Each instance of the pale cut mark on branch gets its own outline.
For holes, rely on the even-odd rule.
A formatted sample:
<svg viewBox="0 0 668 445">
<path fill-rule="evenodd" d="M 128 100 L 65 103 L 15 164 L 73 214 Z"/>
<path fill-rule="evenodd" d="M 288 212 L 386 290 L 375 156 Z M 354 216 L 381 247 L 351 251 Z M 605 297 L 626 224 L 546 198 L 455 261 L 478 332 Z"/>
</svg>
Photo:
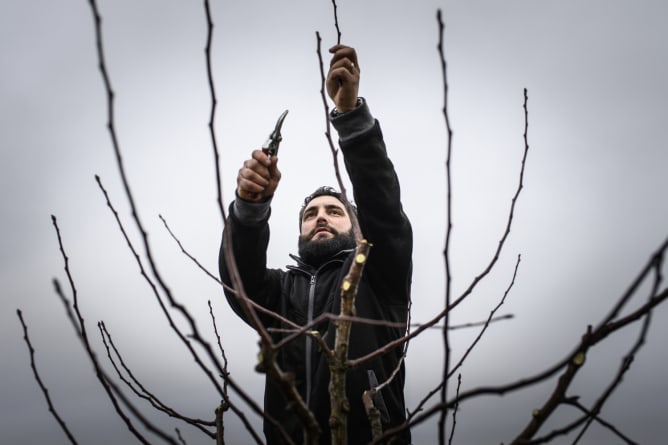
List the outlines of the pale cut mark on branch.
<svg viewBox="0 0 668 445">
<path fill-rule="evenodd" d="M 350 410 L 350 403 L 346 395 L 346 378 L 347 368 L 346 364 L 348 356 L 350 329 L 352 325 L 351 321 L 340 320 L 336 325 L 336 334 L 333 354 L 330 358 L 330 380 L 329 384 L 330 406 L 330 416 L 329 420 L 332 444 L 347 444 L 347 417 Z M 358 287 L 369 253 L 371 246 L 366 240 L 360 240 L 357 245 L 348 274 L 344 278 L 341 285 L 341 315 L 352 317 L 355 313 L 355 299 Z"/>
<path fill-rule="evenodd" d="M 594 331 L 588 330 L 579 344 L 564 358 L 541 372 L 505 385 L 479 387 L 462 393 L 457 399 L 447 402 L 450 408 L 456 403 L 484 395 L 502 395 L 546 381 L 574 361 L 581 361 L 583 357 L 580 353 L 584 349 L 585 342 L 590 347 L 602 340 L 612 333 L 636 321 L 650 310 L 668 299 L 668 289 L 664 289 L 655 295 L 644 305 L 617 322 L 603 326 Z M 658 257 L 663 256 L 668 249 L 668 238 L 652 256 L 649 263 L 639 274 L 631 289 L 636 289 L 639 284 L 655 266 Z M 441 411 L 443 407 L 440 403 L 434 405 L 413 418 L 409 423 L 409 427 L 418 425 Z M 385 439 L 395 433 L 403 426 L 385 432 L 381 439 Z M 621 299 L 627 298 L 625 293 Z"/>
<path fill-rule="evenodd" d="M 584 337 L 588 337 L 588 341 L 592 341 L 591 347 L 611 333 L 631 324 L 640 319 L 643 319 L 644 323 L 643 331 L 640 337 L 636 348 L 629 353 L 623 360 L 617 378 L 590 410 L 580 407 L 586 414 L 577 425 L 585 424 L 580 434 L 583 435 L 587 429 L 588 425 L 593 421 L 602 422 L 598 416 L 600 409 L 614 389 L 620 384 L 623 376 L 627 371 L 637 352 L 644 343 L 646 333 L 650 322 L 651 310 L 666 299 L 668 291 L 664 290 L 658 293 L 658 285 L 661 281 L 661 277 L 657 277 L 657 284 L 649 300 L 643 307 L 632 313 L 620 319 L 617 319 L 618 314 L 626 303 L 626 299 L 621 299 L 608 318 L 594 331 L 590 329 Z M 68 259 L 61 245 L 61 251 L 65 257 L 66 269 L 74 297 L 74 304 L 79 322 L 77 322 L 57 281 L 54 282 L 57 292 L 65 304 L 69 316 L 76 331 L 80 339 L 86 338 L 87 344 L 87 336 L 84 322 L 78 307 L 78 301 L 76 297 L 76 292 L 72 278 L 69 273 Z M 515 200 L 519 193 L 519 189 L 513 201 L 513 202 L 506 232 L 500 242 L 495 257 L 490 264 L 490 267 L 474 280 L 470 287 L 453 303 L 450 299 L 450 292 L 449 285 L 446 294 L 446 302 L 444 311 L 441 313 L 439 319 L 445 316 L 467 296 L 471 293 L 476 286 L 477 282 L 484 276 L 495 262 L 501 250 L 501 246 L 509 232 L 510 222 L 512 219 Z M 101 44 L 98 38 L 98 46 L 100 55 L 101 69 L 107 90 L 109 99 L 109 109 L 110 111 L 109 126 L 122 177 L 124 185 L 129 196 L 129 188 L 123 170 L 120 153 L 117 149 L 115 133 L 113 129 L 113 94 L 108 79 L 101 52 Z M 444 415 L 447 409 L 453 408 L 453 420 L 452 431 L 450 435 L 450 443 L 452 440 L 454 431 L 456 408 L 459 402 L 469 397 L 474 397 L 477 395 L 485 394 L 485 392 L 477 392 L 473 391 L 460 395 L 458 385 L 457 394 L 452 402 L 447 402 L 447 397 L 442 397 L 442 403 L 436 408 Z M 215 145 L 215 136 L 213 132 L 213 126 L 216 102 L 211 73 L 210 64 L 208 66 L 209 78 L 214 106 L 213 104 L 210 123 L 210 127 L 214 141 L 214 151 L 216 155 L 216 164 L 219 188 L 218 199 L 220 210 L 223 217 L 223 221 L 225 221 L 225 216 L 222 204 L 222 196 L 220 184 L 220 174 L 218 170 L 218 151 Z M 155 269 L 148 246 L 147 234 L 143 231 L 134 208 L 134 204 L 129 197 L 133 213 L 133 217 L 137 223 L 141 233 L 154 274 L 157 275 L 157 280 L 168 295 L 169 300 L 174 305 L 171 295 L 162 282 Z M 583 351 L 576 350 L 573 355 L 566 358 L 559 367 L 554 367 L 541 374 L 548 377 L 553 375 L 565 366 L 570 366 L 571 363 L 579 362 L 585 356 Z M 213 25 L 210 19 L 209 7 L 209 3 L 205 0 L 209 30 L 207 49 L 207 62 L 210 62 L 210 51 L 211 33 Z M 119 396 L 121 400 L 133 410 L 117 387 L 110 381 L 106 375 L 103 376 L 110 386 L 111 390 Z M 447 317 L 442 327 L 447 351 L 448 349 L 447 331 L 454 329 L 450 325 Z M 448 235 L 444 252 L 446 256 L 446 263 L 449 243 L 449 236 L 451 227 L 450 210 L 448 208 Z M 94 15 L 98 21 L 96 24 L 96 32 L 101 35 L 99 28 L 99 15 L 94 1 L 90 0 L 94 11 Z M 512 391 L 525 386 L 518 386 L 513 389 L 508 389 L 511 385 L 498 389 L 496 393 L 502 394 L 508 391 Z M 87 351 L 93 362 L 97 373 L 98 369 L 94 352 L 87 350 Z M 403 344 L 405 349 L 408 341 L 412 337 L 410 331 L 404 340 L 397 344 Z M 336 25 L 339 36 L 338 42 L 340 43 L 340 32 L 338 32 L 338 19 L 336 16 L 336 3 L 333 1 Z M 526 156 L 526 150 L 522 165 L 522 172 L 520 176 L 520 190 L 521 188 Z M 446 108 L 444 108 L 449 135 L 449 147 L 452 134 L 449 127 Z M 450 204 L 450 178 L 448 178 L 448 207 Z M 450 367 L 448 355 L 444 369 L 447 371 Z M 520 381 L 523 385 L 533 384 L 527 382 L 532 379 L 524 379 Z M 185 443 L 177 428 L 176 431 L 180 442 Z M 309 335 L 313 337 L 313 332 L 305 332 L 300 335 Z M 525 146 L 528 150 L 528 145 L 526 141 L 526 124 L 525 126 Z M 353 362 L 347 362 L 346 366 L 354 366 Z M 526 116 L 526 89 L 525 91 L 525 118 Z M 456 367 L 449 372 L 448 377 L 452 375 Z M 449 170 L 450 154 L 448 154 L 448 172 Z M 632 297 L 633 292 L 628 294 L 628 300 Z M 169 438 L 165 438 L 166 442 L 173 443 Z M 447 268 L 449 284 L 449 262 Z M 57 227 L 55 228 L 60 239 L 60 234 Z M 249 298 L 242 293 L 241 298 Z M 442 22 L 439 9 L 439 22 Z M 222 432 L 222 424 L 218 432 Z M 438 51 L 443 51 L 441 45 Z M 443 59 L 443 68 L 445 68 L 445 62 Z M 657 276 L 661 272 L 657 270 Z M 355 317 L 349 317 L 351 321 Z M 593 337 L 597 337 L 594 342 Z M 444 80 L 445 78 L 445 69 L 444 71 Z M 430 329 L 433 325 L 427 327 Z M 409 322 L 406 326 L 410 326 Z M 578 366 L 582 366 L 581 362 Z M 110 393 L 113 402 L 113 397 Z M 121 413 L 118 414 L 123 417 Z"/>
<path fill-rule="evenodd" d="M 521 444 L 533 438 L 540 428 L 550 416 L 563 402 L 566 398 L 566 392 L 584 363 L 588 350 L 601 340 L 607 337 L 612 330 L 616 330 L 627 324 L 614 324 L 611 319 L 607 324 L 600 325 L 596 330 L 589 329 L 583 337 L 579 351 L 573 357 L 559 379 L 558 383 L 550 396 L 543 406 L 535 411 L 530 422 L 522 432 L 514 439 L 513 444 Z M 659 294 L 659 288 L 662 282 L 661 269 L 663 261 L 663 251 L 660 255 L 653 257 L 647 272 L 654 271 L 654 280 L 648 302 L 631 316 L 636 314 L 643 319 L 643 323 L 638 338 L 627 355 L 623 357 L 618 371 L 590 411 L 595 415 L 599 413 L 607 400 L 613 392 L 621 383 L 623 377 L 630 367 L 636 354 L 645 343 L 646 336 L 649 328 L 653 306 L 645 310 L 642 309 L 652 303 Z M 584 424 L 574 443 L 578 442 L 590 425 L 593 419 L 592 417 L 585 417 L 579 420 Z M 575 422 L 569 426 L 553 432 L 549 437 L 560 434 L 565 434 L 577 427 L 580 422 Z M 627 295 L 623 295 L 619 300 L 621 304 L 620 308 L 630 300 Z"/>
<path fill-rule="evenodd" d="M 371 426 L 372 435 L 372 439 L 378 439 L 382 434 L 382 426 L 381 415 L 379 410 L 374 404 L 373 400 L 377 393 L 377 388 L 372 388 L 363 392 L 362 397 L 363 405 Z"/>
</svg>

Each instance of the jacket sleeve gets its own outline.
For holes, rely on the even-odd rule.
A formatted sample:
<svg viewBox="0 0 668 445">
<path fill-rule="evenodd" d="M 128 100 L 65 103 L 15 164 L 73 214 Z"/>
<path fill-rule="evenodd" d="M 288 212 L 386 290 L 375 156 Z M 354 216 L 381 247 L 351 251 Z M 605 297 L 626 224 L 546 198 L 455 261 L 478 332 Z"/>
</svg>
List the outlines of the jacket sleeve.
<svg viewBox="0 0 668 445">
<path fill-rule="evenodd" d="M 412 270 L 412 248 L 413 242 L 411 225 L 402 208 L 399 182 L 393 165 L 388 157 L 379 122 L 372 118 L 365 100 L 362 104 L 352 111 L 333 117 L 332 122 L 340 137 L 339 143 L 344 157 L 345 165 L 353 187 L 354 200 L 358 210 L 358 218 L 363 235 L 372 245 L 369 260 L 365 268 L 365 272 L 385 304 L 405 304 L 409 301 Z"/>
<path fill-rule="evenodd" d="M 272 311 L 277 311 L 280 299 L 282 277 L 283 271 L 275 269 L 266 269 L 266 252 L 269 240 L 268 207 L 266 214 L 258 221 L 242 221 L 239 217 L 234 201 L 230 206 L 229 215 L 227 221 L 227 232 L 224 232 L 219 254 L 219 270 L 221 279 L 225 285 L 232 287 L 232 281 L 229 266 L 226 261 L 224 252 L 228 245 L 232 248 L 233 254 L 246 295 L 255 302 Z M 246 323 L 251 324 L 238 298 L 234 292 L 225 289 L 226 298 L 231 307 Z M 259 313 L 258 314 L 261 321 L 265 326 L 271 325 L 271 318 Z"/>
</svg>

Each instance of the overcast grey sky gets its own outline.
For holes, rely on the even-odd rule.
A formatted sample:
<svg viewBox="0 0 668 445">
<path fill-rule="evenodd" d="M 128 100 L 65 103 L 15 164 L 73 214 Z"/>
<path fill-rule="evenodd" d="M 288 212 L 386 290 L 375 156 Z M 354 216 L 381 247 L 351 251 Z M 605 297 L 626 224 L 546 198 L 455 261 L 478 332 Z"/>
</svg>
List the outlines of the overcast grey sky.
<svg viewBox="0 0 668 445">
<path fill-rule="evenodd" d="M 444 170 L 446 139 L 442 113 L 442 84 L 438 62 L 436 9 L 443 9 L 450 95 L 449 109 L 454 132 L 452 257 L 455 293 L 461 292 L 489 261 L 501 234 L 518 175 L 523 145 L 523 88 L 528 88 L 530 150 L 525 181 L 512 232 L 496 270 L 471 299 L 452 314 L 452 324 L 484 319 L 509 282 L 517 255 L 523 255 L 517 282 L 501 312 L 514 314 L 516 319 L 495 324 L 463 370 L 462 389 L 507 382 L 542 369 L 567 354 L 589 324 L 597 324 L 668 233 L 668 202 L 666 195 L 668 104 L 668 5 L 662 1 L 420 1 L 338 1 L 343 42 L 357 47 L 362 71 L 361 90 L 381 124 L 402 184 L 403 202 L 415 230 L 413 321 L 426 321 L 443 306 Z M 93 177 L 99 173 L 135 241 L 139 239 L 130 219 L 106 127 L 106 103 L 95 52 L 93 22 L 85 0 L 5 0 L 0 3 L 0 173 L 2 318 L 1 331 L 0 435 L 7 444 L 66 443 L 32 377 L 16 311 L 20 307 L 29 326 L 39 368 L 58 410 L 82 443 L 108 445 L 134 442 L 100 390 L 52 287 L 52 277 L 67 283 L 49 215 L 57 215 L 89 330 L 95 334 L 95 321 L 104 320 L 131 367 L 167 401 L 189 415 L 210 418 L 219 400 L 168 327 L 124 243 Z M 202 2 L 100 0 L 107 64 L 116 96 L 116 126 L 130 181 L 160 269 L 179 300 L 190 308 L 203 332 L 211 333 L 206 300 L 212 300 L 233 374 L 261 402 L 262 377 L 254 373 L 256 336 L 229 311 L 218 287 L 182 256 L 157 217 L 163 215 L 188 249 L 215 272 L 222 221 L 216 207 L 213 159 L 207 125 L 210 108 L 204 58 L 206 26 Z M 269 262 L 281 268 L 296 249 L 298 207 L 302 197 L 319 185 L 335 183 L 324 133 L 315 31 L 321 32 L 324 50 L 336 41 L 330 1 L 244 1 L 214 2 L 214 73 L 220 102 L 216 122 L 226 203 L 233 197 L 235 173 L 250 151 L 263 143 L 281 111 L 289 109 L 279 163 L 284 178 L 274 201 Z M 660 443 L 667 431 L 668 394 L 667 307 L 661 307 L 653 319 L 649 341 L 602 415 L 638 443 Z M 455 444 L 507 443 L 524 425 L 551 388 L 549 383 L 521 395 L 483 398 L 460 407 Z M 442 365 L 441 334 L 434 330 L 413 341 L 407 360 L 407 396 L 410 409 L 439 382 Z M 570 393 L 590 403 L 614 372 L 638 328 L 632 328 L 593 351 Z M 415 429 L 415 444 L 435 443 L 435 420 Z M 246 443 L 243 427 L 229 414 L 227 432 L 230 443 Z M 454 331 L 454 356 L 462 355 L 475 331 Z M 594 426 L 584 443 L 619 443 L 610 433 Z M 178 424 L 189 444 L 206 443 L 199 433 Z M 565 409 L 559 419 L 575 415 Z"/>
</svg>

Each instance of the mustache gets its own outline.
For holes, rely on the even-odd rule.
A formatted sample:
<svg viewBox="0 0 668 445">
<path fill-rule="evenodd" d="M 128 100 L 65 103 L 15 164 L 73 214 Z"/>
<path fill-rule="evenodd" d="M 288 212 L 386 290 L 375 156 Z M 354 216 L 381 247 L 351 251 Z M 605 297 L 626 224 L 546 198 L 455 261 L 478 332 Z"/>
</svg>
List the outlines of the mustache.
<svg viewBox="0 0 668 445">
<path fill-rule="evenodd" d="M 315 228 L 305 235 L 301 237 L 301 238 L 305 240 L 309 240 L 313 238 L 317 232 L 323 230 L 323 229 L 335 236 L 338 236 L 342 233 L 330 226 L 326 225 L 322 225 L 315 227 Z"/>
</svg>

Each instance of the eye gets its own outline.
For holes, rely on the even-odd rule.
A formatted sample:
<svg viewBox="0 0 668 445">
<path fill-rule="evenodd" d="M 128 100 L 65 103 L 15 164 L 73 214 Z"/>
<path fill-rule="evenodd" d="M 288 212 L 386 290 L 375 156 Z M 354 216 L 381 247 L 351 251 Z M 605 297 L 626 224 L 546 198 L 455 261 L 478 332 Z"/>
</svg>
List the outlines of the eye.
<svg viewBox="0 0 668 445">
<path fill-rule="evenodd" d="M 330 211 L 330 214 L 337 216 L 343 216 L 343 211 L 340 209 L 336 208 L 332 208 Z"/>
</svg>

